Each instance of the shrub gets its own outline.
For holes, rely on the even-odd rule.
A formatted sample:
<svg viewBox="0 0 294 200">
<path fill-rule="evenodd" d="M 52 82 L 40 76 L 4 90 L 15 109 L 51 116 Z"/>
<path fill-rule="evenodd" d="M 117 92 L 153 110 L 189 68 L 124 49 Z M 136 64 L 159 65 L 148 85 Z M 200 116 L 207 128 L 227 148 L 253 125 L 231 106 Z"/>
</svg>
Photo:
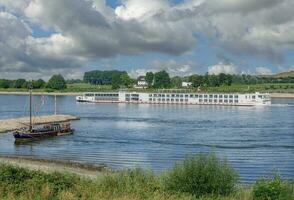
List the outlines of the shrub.
<svg viewBox="0 0 294 200">
<path fill-rule="evenodd" d="M 268 179 L 261 179 L 256 182 L 253 187 L 253 193 L 252 191 L 253 199 L 254 200 L 287 200 L 294 199 L 294 196 L 293 183 L 288 182 L 281 179 L 280 176 L 276 175 L 272 178 Z"/>
<path fill-rule="evenodd" d="M 182 192 L 191 194 L 197 197 L 209 194 L 218 195 L 226 195 L 230 194 L 235 191 L 236 184 L 238 180 L 238 176 L 236 172 L 228 164 L 226 160 L 220 160 L 213 154 L 201 154 L 194 156 L 189 156 L 180 164 L 176 164 L 171 171 L 167 173 L 163 179 L 164 181 L 165 188 L 170 191 L 177 192 Z"/>
</svg>

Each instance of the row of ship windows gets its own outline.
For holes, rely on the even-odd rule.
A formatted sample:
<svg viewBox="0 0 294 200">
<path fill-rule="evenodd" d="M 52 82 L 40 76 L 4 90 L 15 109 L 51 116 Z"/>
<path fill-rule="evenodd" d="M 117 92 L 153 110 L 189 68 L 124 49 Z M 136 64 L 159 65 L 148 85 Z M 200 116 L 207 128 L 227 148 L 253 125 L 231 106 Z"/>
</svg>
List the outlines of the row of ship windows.
<svg viewBox="0 0 294 200">
<path fill-rule="evenodd" d="M 238 97 L 238 95 L 221 95 L 223 94 L 216 95 L 210 94 L 212 95 L 203 94 L 205 95 L 199 94 L 201 95 L 195 94 L 196 95 L 192 94 L 188 95 L 189 94 L 182 95 L 184 94 L 170 94 L 172 95 L 168 94 L 149 94 L 149 97 L 184 97 L 189 98 L 187 97 L 194 98 L 204 98 L 202 97 L 207 98 L 233 98 L 233 96 L 236 100 Z"/>
<path fill-rule="evenodd" d="M 91 97 L 95 96 L 98 97 L 96 96 L 101 97 L 117 97 L 120 95 L 113 93 L 114 94 L 108 93 L 99 93 L 93 94 L 95 93 L 88 93 L 90 94 L 85 94 L 85 96 L 93 96 Z"/>
<path fill-rule="evenodd" d="M 240 102 L 236 99 L 235 100 L 231 99 L 227 100 L 229 99 L 223 99 L 225 100 L 221 99 L 217 100 L 218 99 L 199 99 L 199 102 L 220 103 L 236 103 Z M 166 101 L 169 102 L 188 102 L 188 99 L 167 99 L 153 98 L 149 98 L 149 101 L 158 102 L 162 102 L 160 101 L 164 102 Z"/>
</svg>

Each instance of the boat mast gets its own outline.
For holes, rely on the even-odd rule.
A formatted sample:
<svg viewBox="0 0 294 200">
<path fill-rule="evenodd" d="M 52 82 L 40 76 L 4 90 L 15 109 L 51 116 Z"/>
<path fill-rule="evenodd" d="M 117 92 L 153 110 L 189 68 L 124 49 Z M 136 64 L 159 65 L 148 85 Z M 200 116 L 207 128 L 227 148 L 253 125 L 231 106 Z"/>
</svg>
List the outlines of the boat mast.
<svg viewBox="0 0 294 200">
<path fill-rule="evenodd" d="M 56 99 L 57 101 L 56 97 L 56 93 L 55 96 L 55 109 L 54 114 L 57 115 L 57 106 Z"/>
<path fill-rule="evenodd" d="M 30 107 L 30 120 L 29 131 L 32 132 L 32 85 L 29 85 L 29 93 Z"/>
</svg>

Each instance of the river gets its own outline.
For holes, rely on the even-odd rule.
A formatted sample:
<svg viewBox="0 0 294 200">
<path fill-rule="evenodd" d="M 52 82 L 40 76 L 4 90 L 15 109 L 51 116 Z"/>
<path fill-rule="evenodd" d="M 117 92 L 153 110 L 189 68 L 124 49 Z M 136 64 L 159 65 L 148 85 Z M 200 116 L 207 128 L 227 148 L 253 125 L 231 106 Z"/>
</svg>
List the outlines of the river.
<svg viewBox="0 0 294 200">
<path fill-rule="evenodd" d="M 108 104 L 76 103 L 74 96 L 57 96 L 57 103 L 58 113 L 80 116 L 82 120 L 71 122 L 76 131 L 73 135 L 59 137 L 22 144 L 14 145 L 14 138 L 10 133 L 0 134 L 0 155 L 21 156 L 26 156 L 45 159 L 64 160 L 93 164 L 105 164 L 111 168 L 116 169 L 139 167 L 150 169 L 156 172 L 160 172 L 172 167 L 174 162 L 184 159 L 185 155 L 198 153 L 213 152 L 223 158 L 227 158 L 231 165 L 239 172 L 242 183 L 251 183 L 258 178 L 276 172 L 287 178 L 294 178 L 294 99 L 272 99 L 272 106 L 246 107 L 214 106 L 178 105 Z M 0 119 L 19 117 L 27 114 L 28 96 L 8 95 L 0 95 Z M 35 111 L 41 114 L 54 114 L 54 97 L 45 95 L 45 103 L 42 107 L 40 95 L 33 98 Z"/>
</svg>

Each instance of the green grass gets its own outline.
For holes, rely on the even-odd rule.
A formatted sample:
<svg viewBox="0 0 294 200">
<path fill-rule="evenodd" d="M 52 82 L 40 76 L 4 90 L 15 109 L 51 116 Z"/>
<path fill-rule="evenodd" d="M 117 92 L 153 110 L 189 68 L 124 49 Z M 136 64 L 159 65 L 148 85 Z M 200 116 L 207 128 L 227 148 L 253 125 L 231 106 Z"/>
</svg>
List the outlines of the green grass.
<svg viewBox="0 0 294 200">
<path fill-rule="evenodd" d="M 184 162 L 176 165 L 171 171 L 158 175 L 153 174 L 151 171 L 141 169 L 125 170 L 117 172 L 106 172 L 100 177 L 94 180 L 83 178 L 79 176 L 65 173 L 46 173 L 39 171 L 32 171 L 25 169 L 2 164 L 0 166 L 0 199 L 10 199 L 21 200 L 30 199 L 34 200 L 77 199 L 82 199 L 89 200 L 93 199 L 118 200 L 147 200 L 151 199 L 160 200 L 253 200 L 251 199 L 264 200 L 260 196 L 265 196 L 278 193 L 284 195 L 274 196 L 277 200 L 282 200 L 286 196 L 289 200 L 294 198 L 293 188 L 294 184 L 279 179 L 279 184 L 270 180 L 261 179 L 263 182 L 258 181 L 252 188 L 241 187 L 237 182 L 235 171 L 229 166 L 225 160 L 221 160 L 212 155 L 199 155 L 187 157 Z M 272 185 L 279 185 L 273 188 Z"/>
<path fill-rule="evenodd" d="M 271 92 L 290 93 L 294 93 L 294 83 L 278 83 L 272 84 L 268 83 L 266 84 L 243 85 L 219 86 L 221 87 L 203 87 L 202 86 L 201 91 L 206 92 L 238 92 L 242 93 L 251 92 Z M 91 92 L 115 91 L 116 90 L 112 90 L 111 85 L 93 85 L 86 83 L 75 83 L 73 84 L 67 84 L 67 88 L 63 90 L 57 90 L 57 91 L 50 89 L 46 88 L 40 89 L 34 89 L 35 92 Z M 27 90 L 28 89 L 20 88 L 21 89 L 14 88 L 10 88 L 6 89 L 0 88 L 0 91 L 13 92 L 26 92 Z M 157 90 L 152 88 L 148 89 L 142 89 L 131 88 L 127 89 L 130 91 L 143 92 L 156 92 Z M 195 89 L 191 89 L 191 91 L 197 91 L 197 89 L 193 88 Z"/>
</svg>

